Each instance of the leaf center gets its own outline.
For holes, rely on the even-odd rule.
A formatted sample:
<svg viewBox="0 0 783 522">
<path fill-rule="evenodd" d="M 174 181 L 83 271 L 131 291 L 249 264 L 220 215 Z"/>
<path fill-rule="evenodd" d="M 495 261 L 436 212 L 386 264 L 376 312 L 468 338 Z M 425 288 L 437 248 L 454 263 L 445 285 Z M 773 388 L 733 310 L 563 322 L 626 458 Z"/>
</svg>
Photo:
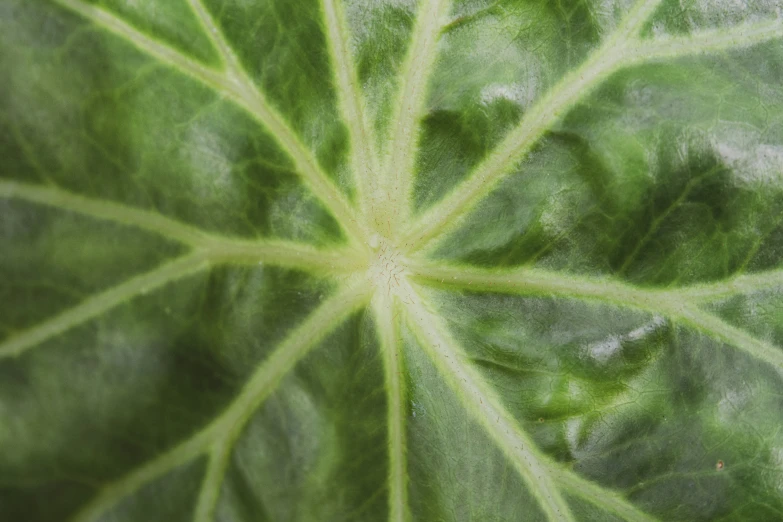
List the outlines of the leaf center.
<svg viewBox="0 0 783 522">
<path fill-rule="evenodd" d="M 367 271 L 367 278 L 377 289 L 384 290 L 390 294 L 396 293 L 408 272 L 404 256 L 400 251 L 391 241 L 384 237 L 377 234 L 370 239 L 369 244 L 372 250 L 371 256 Z"/>
</svg>

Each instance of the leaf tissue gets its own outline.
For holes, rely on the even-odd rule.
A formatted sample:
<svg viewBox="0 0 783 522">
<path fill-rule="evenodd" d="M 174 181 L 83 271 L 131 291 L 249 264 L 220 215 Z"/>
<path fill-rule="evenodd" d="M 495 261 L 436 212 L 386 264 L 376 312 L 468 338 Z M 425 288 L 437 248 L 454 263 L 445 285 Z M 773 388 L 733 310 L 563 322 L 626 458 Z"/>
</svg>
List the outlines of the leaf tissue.
<svg viewBox="0 0 783 522">
<path fill-rule="evenodd" d="M 783 4 L 768 0 L 0 0 L 0 520 L 12 522 L 209 522 L 770 521 L 783 519 Z"/>
</svg>

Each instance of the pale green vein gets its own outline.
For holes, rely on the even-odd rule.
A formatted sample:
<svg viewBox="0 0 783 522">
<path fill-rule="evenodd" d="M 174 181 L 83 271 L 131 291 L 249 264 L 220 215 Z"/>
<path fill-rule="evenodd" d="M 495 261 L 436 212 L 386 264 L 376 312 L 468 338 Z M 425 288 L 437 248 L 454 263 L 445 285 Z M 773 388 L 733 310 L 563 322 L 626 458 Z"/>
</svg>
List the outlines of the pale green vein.
<svg viewBox="0 0 783 522">
<path fill-rule="evenodd" d="M 188 463 L 205 452 L 214 437 L 213 426 L 199 432 L 179 445 L 126 475 L 117 481 L 109 484 L 102 488 L 99 494 L 73 516 L 69 520 L 69 522 L 94 522 L 104 513 L 110 509 L 121 500 L 133 494 L 143 486 L 162 476 L 167 472 Z"/>
<path fill-rule="evenodd" d="M 652 40 L 639 40 L 638 32 L 659 4 L 659 0 L 646 0 L 638 3 L 615 33 L 576 70 L 568 74 L 527 113 L 518 127 L 453 191 L 419 218 L 404 241 L 412 246 L 412 251 L 453 229 L 478 202 L 489 194 L 505 176 L 511 172 L 547 131 L 582 99 L 610 76 L 621 69 L 645 62 L 742 48 L 783 37 L 783 20 L 777 19 L 737 26 L 727 29 L 708 30 L 685 37 L 662 37 Z"/>
<path fill-rule="evenodd" d="M 307 353 L 309 348 L 338 326 L 353 312 L 367 304 L 373 288 L 361 277 L 350 281 L 337 293 L 322 303 L 314 314 L 295 330 L 267 360 L 251 379 L 241 394 L 218 421 L 221 426 L 220 433 L 236 433 L 241 430 L 253 412 L 278 384 L 284 375 Z"/>
<path fill-rule="evenodd" d="M 350 134 L 351 148 L 351 162 L 357 189 L 357 199 L 360 204 L 362 215 L 369 216 L 370 198 L 378 191 L 377 180 L 379 166 L 377 156 L 373 150 L 371 130 L 366 118 L 365 101 L 361 91 L 354 61 L 349 45 L 350 36 L 341 2 L 337 0 L 322 0 L 323 11 L 333 71 L 336 80 L 339 105 Z"/>
<path fill-rule="evenodd" d="M 400 341 L 398 327 L 394 314 L 395 306 L 393 297 L 382 292 L 376 292 L 373 304 L 384 362 L 388 414 L 387 423 L 389 462 L 389 522 L 405 522 L 410 519 L 407 496 L 407 480 L 405 424 L 405 394 L 402 374 L 403 366 L 399 345 Z"/>
<path fill-rule="evenodd" d="M 418 146 L 419 123 L 425 110 L 428 82 L 432 72 L 437 54 L 440 31 L 444 24 L 444 18 L 451 4 L 450 0 L 426 0 L 420 4 L 406 59 L 403 65 L 394 112 L 396 123 L 390 129 L 391 133 L 383 171 L 384 199 L 377 202 L 379 208 L 384 209 L 382 216 L 375 216 L 383 222 L 388 219 L 397 224 L 405 223 L 411 206 L 410 197 L 412 188 L 413 172 Z"/>
<path fill-rule="evenodd" d="M 487 431 L 490 436 L 512 462 L 550 520 L 573 521 L 574 517 L 554 482 L 549 469 L 552 465 L 544 456 L 539 454 L 528 435 L 523 431 L 480 375 L 462 361 L 466 358 L 457 343 L 446 330 L 435 313 L 431 312 L 420 296 L 404 279 L 400 289 L 401 301 L 405 304 L 406 314 L 428 355 L 462 402 L 464 407 Z"/>
<path fill-rule="evenodd" d="M 613 41 L 617 44 L 635 39 L 640 35 L 644 26 L 650 19 L 664 0 L 637 0 L 633 7 L 628 11 L 615 31 L 609 37 L 608 41 Z"/>
<path fill-rule="evenodd" d="M 408 316 L 430 357 L 463 402 L 467 410 L 475 416 L 515 465 L 541 503 L 550 520 L 574 519 L 558 490 L 567 490 L 584 498 L 595 505 L 609 512 L 615 513 L 632 522 L 653 522 L 654 519 L 634 506 L 617 493 L 593 483 L 564 468 L 538 453 L 533 443 L 481 376 L 463 362 L 466 358 L 462 350 L 440 322 L 438 317 L 410 286 L 404 286 L 402 297 Z"/>
<path fill-rule="evenodd" d="M 783 285 L 783 270 L 771 270 L 762 272 L 741 275 L 715 282 L 695 284 L 668 291 L 676 298 L 685 299 L 694 302 L 722 299 L 734 295 L 769 290 L 779 291 L 778 287 Z"/>
<path fill-rule="evenodd" d="M 19 199 L 64 210 L 96 218 L 102 220 L 110 221 L 146 230 L 179 242 L 191 245 L 201 245 L 206 239 L 206 235 L 203 231 L 171 219 L 155 212 L 135 208 L 117 203 L 89 198 L 56 187 L 24 183 L 14 181 L 0 180 L 0 198 Z"/>
<path fill-rule="evenodd" d="M 369 236 L 363 225 L 357 219 L 347 199 L 321 169 L 316 160 L 299 140 L 294 132 L 284 121 L 281 115 L 274 110 L 263 94 L 244 68 L 223 34 L 221 29 L 211 16 L 200 0 L 189 0 L 190 5 L 205 29 L 207 35 L 219 52 L 227 69 L 230 84 L 234 87 L 241 105 L 255 115 L 293 159 L 299 172 L 315 194 L 320 198 L 353 240 L 364 243 Z"/>
<path fill-rule="evenodd" d="M 245 72 L 239 60 L 230 45 L 224 37 L 220 27 L 216 23 L 207 9 L 203 4 L 201 0 L 188 0 L 189 5 L 204 30 L 207 37 L 218 52 L 221 58 L 223 64 L 231 74 L 234 80 L 248 85 L 244 85 L 245 87 L 256 88 Z"/>
<path fill-rule="evenodd" d="M 555 480 L 563 489 L 581 497 L 596 506 L 608 512 L 619 516 L 622 520 L 630 522 L 653 522 L 657 520 L 631 505 L 619 494 L 578 476 L 572 471 L 553 467 L 551 471 Z"/>
<path fill-rule="evenodd" d="M 457 225 L 474 206 L 491 192 L 503 178 L 511 172 L 547 131 L 582 99 L 610 76 L 621 69 L 644 62 L 742 48 L 783 37 L 783 21 L 779 19 L 737 26 L 732 28 L 705 31 L 685 37 L 662 37 L 651 41 L 639 39 L 638 32 L 659 4 L 660 0 L 642 0 L 615 32 L 576 70 L 565 76 L 527 113 L 518 127 L 459 185 L 447 196 L 424 213 L 416 222 L 403 242 L 411 245 L 411 251 L 421 248 Z"/>
<path fill-rule="evenodd" d="M 0 344 L 0 358 L 17 356 L 29 349 L 68 330 L 86 322 L 135 297 L 145 294 L 174 281 L 187 277 L 205 269 L 210 265 L 208 259 L 203 253 L 197 253 L 173 261 L 149 272 L 132 278 L 110 289 L 87 298 L 79 304 L 29 329 L 11 337 Z"/>
<path fill-rule="evenodd" d="M 613 280 L 563 274 L 527 268 L 504 271 L 495 271 L 465 267 L 440 267 L 419 263 L 408 267 L 419 281 L 463 288 L 506 293 L 544 295 L 556 295 L 597 300 L 615 305 L 633 307 L 685 322 L 710 336 L 744 351 L 778 368 L 783 370 L 783 350 L 756 338 L 699 309 L 696 303 L 708 297 L 727 297 L 730 291 L 747 291 L 762 289 L 770 285 L 772 281 L 783 282 L 783 276 L 780 271 L 770 272 L 771 278 L 767 280 L 765 274 L 738 277 L 732 280 L 675 289 L 644 289 Z"/>
<path fill-rule="evenodd" d="M 754 337 L 745 331 L 731 325 L 725 321 L 694 306 L 681 306 L 676 309 L 678 319 L 715 338 L 727 344 L 743 350 L 754 357 L 771 365 L 779 370 L 783 370 L 783 350 L 768 342 Z"/>
<path fill-rule="evenodd" d="M 363 252 L 347 248 L 335 248 L 328 250 L 318 249 L 305 244 L 279 240 L 227 240 L 220 238 L 212 242 L 206 243 L 201 248 L 213 263 L 272 265 L 302 270 L 312 274 L 344 279 L 356 272 L 366 268 L 366 260 Z"/>
<path fill-rule="evenodd" d="M 131 278 L 111 288 L 87 298 L 80 303 L 29 329 L 12 336 L 0 344 L 0 358 L 16 356 L 33 347 L 107 312 L 115 307 L 141 295 L 146 294 L 168 284 L 202 271 L 215 264 L 229 263 L 238 264 L 278 265 L 290 268 L 300 268 L 311 272 L 336 276 L 349 277 L 350 272 L 359 269 L 361 260 L 354 253 L 322 252 L 297 245 L 271 242 L 267 243 L 234 241 L 230 242 L 219 242 L 168 263 L 148 272 Z"/>
<path fill-rule="evenodd" d="M 165 63 L 178 69 L 204 84 L 219 92 L 223 93 L 228 88 L 225 76 L 221 72 L 206 66 L 186 56 L 180 52 L 142 33 L 113 14 L 94 5 L 86 3 L 82 0 L 51 0 L 54 2 L 90 20 L 96 25 L 105 29 L 121 37 L 139 49 Z"/>
<path fill-rule="evenodd" d="M 363 244 L 369 236 L 363 224 L 358 222 L 351 206 L 344 195 L 333 183 L 304 144 L 300 142 L 294 131 L 286 124 L 282 116 L 271 106 L 252 80 L 246 74 L 215 24 L 203 7 L 197 3 L 194 8 L 204 26 L 211 29 L 206 31 L 223 58 L 227 69 L 223 71 L 214 70 L 187 57 L 177 51 L 139 31 L 109 12 L 80 0 L 52 0 L 90 20 L 95 24 L 123 38 L 141 50 L 163 62 L 184 72 L 232 101 L 243 108 L 268 130 L 270 134 L 293 160 L 297 170 L 302 179 L 335 217 L 353 241 Z"/>
<path fill-rule="evenodd" d="M 768 21 L 742 24 L 733 27 L 702 31 L 687 36 L 663 37 L 638 42 L 637 46 L 630 54 L 628 60 L 632 63 L 682 57 L 690 55 L 712 53 L 749 47 L 774 39 L 783 38 L 783 19 L 773 19 Z"/>
<path fill-rule="evenodd" d="M 206 472 L 202 484 L 193 518 L 193 522 L 213 522 L 216 507 L 220 497 L 220 493 L 232 452 L 233 442 L 226 439 L 222 439 L 217 441 L 213 444 L 209 453 L 209 458 Z"/>
<path fill-rule="evenodd" d="M 309 245 L 282 240 L 248 240 L 216 235 L 169 218 L 157 212 L 140 209 L 114 202 L 89 198 L 52 186 L 45 186 L 9 181 L 0 181 L 0 198 L 18 199 L 144 230 L 191 246 L 202 251 L 215 262 L 253 263 L 260 262 L 300 269 L 319 274 L 342 276 L 363 266 L 364 254 L 351 249 L 318 250 Z"/>
<path fill-rule="evenodd" d="M 416 222 L 402 242 L 410 244 L 412 250 L 416 250 L 454 227 L 478 202 L 489 194 L 505 176 L 511 172 L 549 129 L 563 116 L 598 85 L 622 66 L 628 45 L 636 40 L 636 36 L 646 20 L 659 4 L 661 0 L 640 0 L 617 29 L 581 66 L 565 76 L 525 114 L 519 125 L 507 135 L 498 147 L 483 160 L 454 190 L 424 213 Z"/>
<path fill-rule="evenodd" d="M 97 496 L 74 516 L 69 522 L 94 522 L 102 515 L 147 484 L 210 450 L 218 440 L 231 440 L 237 436 L 252 415 L 268 396 L 274 391 L 286 374 L 320 341 L 359 308 L 365 305 L 369 298 L 367 282 L 361 278 L 352 281 L 331 297 L 326 300 L 278 346 L 254 373 L 239 395 L 221 415 L 207 426 L 177 446 L 115 482 L 104 487 Z"/>
</svg>

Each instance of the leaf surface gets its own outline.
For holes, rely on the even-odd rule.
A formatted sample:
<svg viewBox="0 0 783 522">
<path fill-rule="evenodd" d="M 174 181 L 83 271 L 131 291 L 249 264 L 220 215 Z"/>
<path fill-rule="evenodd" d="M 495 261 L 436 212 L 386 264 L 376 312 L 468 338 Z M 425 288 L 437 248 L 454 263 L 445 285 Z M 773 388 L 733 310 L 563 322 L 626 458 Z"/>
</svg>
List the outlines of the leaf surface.
<svg viewBox="0 0 783 522">
<path fill-rule="evenodd" d="M 546 520 L 568 521 L 775 520 L 783 517 L 783 315 L 783 93 L 783 24 L 779 5 L 769 1 L 711 2 L 696 0 L 377 0 L 224 1 L 4 0 L 0 10 L 0 291 L 0 519 L 36 522 Z"/>
</svg>

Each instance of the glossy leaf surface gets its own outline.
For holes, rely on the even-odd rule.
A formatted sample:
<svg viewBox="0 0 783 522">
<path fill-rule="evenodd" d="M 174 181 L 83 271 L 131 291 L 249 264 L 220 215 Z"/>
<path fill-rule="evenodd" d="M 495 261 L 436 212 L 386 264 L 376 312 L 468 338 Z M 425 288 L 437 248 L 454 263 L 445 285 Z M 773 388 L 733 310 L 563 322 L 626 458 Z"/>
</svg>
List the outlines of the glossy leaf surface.
<svg viewBox="0 0 783 522">
<path fill-rule="evenodd" d="M 783 32 L 781 7 L 777 1 L 639 0 L 1 0 L 0 5 L 0 486 L 0 519 L 25 522 L 580 521 L 769 521 L 783 518 Z"/>
</svg>

